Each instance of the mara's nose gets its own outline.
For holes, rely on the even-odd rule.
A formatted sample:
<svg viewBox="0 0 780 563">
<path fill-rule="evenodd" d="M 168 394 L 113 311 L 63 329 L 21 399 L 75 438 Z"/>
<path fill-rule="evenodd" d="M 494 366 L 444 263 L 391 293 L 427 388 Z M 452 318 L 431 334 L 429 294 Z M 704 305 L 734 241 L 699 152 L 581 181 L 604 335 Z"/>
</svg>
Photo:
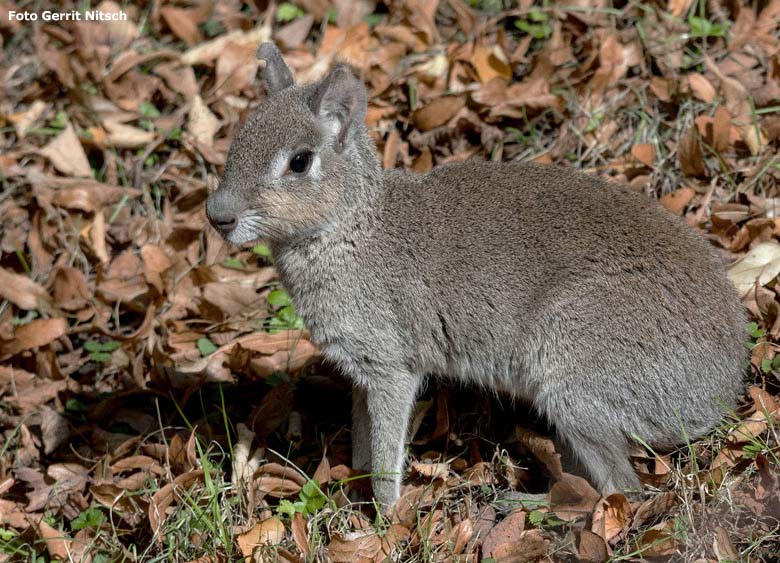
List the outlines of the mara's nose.
<svg viewBox="0 0 780 563">
<path fill-rule="evenodd" d="M 208 199 L 206 203 L 206 213 L 209 220 L 213 227 L 224 237 L 230 234 L 235 228 L 238 222 L 235 212 L 225 205 L 219 192 L 215 192 Z"/>
</svg>

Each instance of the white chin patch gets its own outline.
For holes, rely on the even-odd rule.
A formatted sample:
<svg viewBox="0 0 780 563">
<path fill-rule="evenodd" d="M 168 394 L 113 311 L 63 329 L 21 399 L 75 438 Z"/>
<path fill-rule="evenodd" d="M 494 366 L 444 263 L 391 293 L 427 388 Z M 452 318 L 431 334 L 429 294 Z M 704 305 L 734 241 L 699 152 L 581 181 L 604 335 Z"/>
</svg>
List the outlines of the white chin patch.
<svg viewBox="0 0 780 563">
<path fill-rule="evenodd" d="M 226 237 L 227 241 L 235 245 L 241 245 L 256 240 L 260 237 L 244 222 L 239 219 L 239 221 L 235 229 Z"/>
</svg>

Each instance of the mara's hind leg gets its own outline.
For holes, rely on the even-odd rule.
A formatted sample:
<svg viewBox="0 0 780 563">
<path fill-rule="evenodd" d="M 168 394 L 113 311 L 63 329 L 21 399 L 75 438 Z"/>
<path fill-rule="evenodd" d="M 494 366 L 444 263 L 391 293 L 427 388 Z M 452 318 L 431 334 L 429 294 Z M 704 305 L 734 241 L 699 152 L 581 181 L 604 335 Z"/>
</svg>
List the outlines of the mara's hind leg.
<svg viewBox="0 0 780 563">
<path fill-rule="evenodd" d="M 576 465 L 602 494 L 606 495 L 616 492 L 636 491 L 641 489 L 641 484 L 630 462 L 630 450 L 628 442 L 617 432 L 607 433 L 600 432 L 596 435 L 581 429 L 562 428 L 558 425 L 559 440 L 567 450 Z"/>
<path fill-rule="evenodd" d="M 559 439 L 565 450 L 564 455 L 573 461 L 577 469 L 584 473 L 598 490 L 604 494 L 641 489 L 641 484 L 630 462 L 631 446 L 623 430 L 619 425 L 620 418 L 615 412 L 610 414 L 608 404 L 602 403 L 580 393 L 569 393 L 563 389 L 557 389 L 555 393 L 539 398 L 536 404 L 540 411 L 556 429 Z"/>
</svg>

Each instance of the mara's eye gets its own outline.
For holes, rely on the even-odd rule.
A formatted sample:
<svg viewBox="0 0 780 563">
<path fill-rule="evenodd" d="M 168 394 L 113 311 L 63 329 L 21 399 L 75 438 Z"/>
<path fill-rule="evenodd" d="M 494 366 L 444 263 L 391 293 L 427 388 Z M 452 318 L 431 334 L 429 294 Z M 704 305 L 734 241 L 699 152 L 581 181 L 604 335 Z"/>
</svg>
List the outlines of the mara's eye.
<svg viewBox="0 0 780 563">
<path fill-rule="evenodd" d="M 310 150 L 304 150 L 297 153 L 290 159 L 289 166 L 290 171 L 296 174 L 303 174 L 307 172 L 310 166 L 313 154 Z"/>
</svg>

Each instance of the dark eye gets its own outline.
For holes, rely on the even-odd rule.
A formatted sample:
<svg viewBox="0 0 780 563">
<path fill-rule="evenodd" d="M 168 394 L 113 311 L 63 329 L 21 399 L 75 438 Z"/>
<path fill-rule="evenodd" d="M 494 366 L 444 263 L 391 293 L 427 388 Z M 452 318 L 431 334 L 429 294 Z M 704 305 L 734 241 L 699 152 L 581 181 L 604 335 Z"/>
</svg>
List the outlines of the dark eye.
<svg viewBox="0 0 780 563">
<path fill-rule="evenodd" d="M 295 154 L 291 159 L 289 165 L 290 171 L 297 174 L 303 174 L 307 172 L 310 166 L 313 154 L 311 151 L 305 150 Z"/>
</svg>

